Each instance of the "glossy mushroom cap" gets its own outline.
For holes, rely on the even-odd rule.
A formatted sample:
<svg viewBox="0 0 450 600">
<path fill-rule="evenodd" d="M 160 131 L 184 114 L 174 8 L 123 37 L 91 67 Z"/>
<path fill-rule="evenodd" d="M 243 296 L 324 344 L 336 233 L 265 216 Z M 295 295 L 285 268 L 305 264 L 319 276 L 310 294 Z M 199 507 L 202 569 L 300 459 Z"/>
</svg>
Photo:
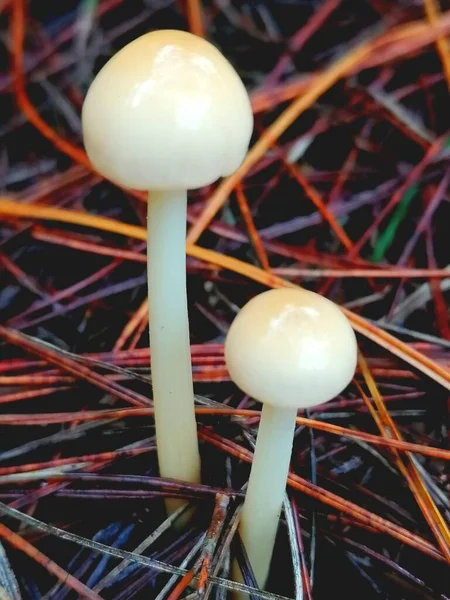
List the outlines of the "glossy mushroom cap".
<svg viewBox="0 0 450 600">
<path fill-rule="evenodd" d="M 261 294 L 255 297 L 244 306 L 231 325 L 225 342 L 225 359 L 231 377 L 238 387 L 257 400 L 279 407 L 306 408 L 331 400 L 349 384 L 356 368 L 357 350 L 355 334 L 345 316 L 335 304 L 323 297 L 304 289 L 276 289 Z"/>
<path fill-rule="evenodd" d="M 219 178 L 230 174 L 238 168 L 246 154 L 253 126 L 253 118 L 249 98 L 242 82 L 231 65 L 213 45 L 201 38 L 185 32 L 173 30 L 162 30 L 145 34 L 122 49 L 102 68 L 90 87 L 83 106 L 82 123 L 86 151 L 95 169 L 107 178 L 123 186 L 143 190 L 194 189 L 211 183 Z"/>
</svg>

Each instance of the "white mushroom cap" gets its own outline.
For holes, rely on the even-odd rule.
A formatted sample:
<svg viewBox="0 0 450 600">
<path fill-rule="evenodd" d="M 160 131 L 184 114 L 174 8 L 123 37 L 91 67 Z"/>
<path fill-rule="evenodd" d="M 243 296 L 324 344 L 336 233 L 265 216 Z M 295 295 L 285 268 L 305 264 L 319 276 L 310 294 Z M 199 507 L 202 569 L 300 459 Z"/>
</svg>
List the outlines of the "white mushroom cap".
<svg viewBox="0 0 450 600">
<path fill-rule="evenodd" d="M 225 359 L 231 378 L 244 392 L 258 400 L 282 408 L 304 408 L 320 404 L 330 400 L 338 394 L 350 383 L 356 368 L 357 350 L 355 334 L 345 316 L 334 303 L 319 295 L 303 289 L 277 289 L 262 293 L 251 300 L 242 308 L 230 327 L 225 344 Z"/>
<path fill-rule="evenodd" d="M 102 68 L 89 89 L 83 108 L 82 119 L 84 140 L 87 153 L 96 170 L 109 179 L 123 186 L 142 190 L 193 189 L 209 184 L 221 177 L 231 174 L 239 167 L 246 154 L 253 126 L 253 118 L 249 98 L 242 82 L 231 65 L 215 47 L 203 39 L 186 32 L 173 30 L 162 30 L 145 34 L 122 49 Z"/>
</svg>

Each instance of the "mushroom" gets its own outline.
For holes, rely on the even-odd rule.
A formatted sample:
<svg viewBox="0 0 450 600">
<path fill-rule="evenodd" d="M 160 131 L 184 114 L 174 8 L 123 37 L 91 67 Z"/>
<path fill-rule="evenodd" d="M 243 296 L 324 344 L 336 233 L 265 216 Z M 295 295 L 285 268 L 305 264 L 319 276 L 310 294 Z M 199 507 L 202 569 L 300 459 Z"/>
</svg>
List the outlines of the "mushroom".
<svg viewBox="0 0 450 600">
<path fill-rule="evenodd" d="M 161 476 L 195 482 L 200 481 L 200 463 L 194 405 L 186 289 L 186 255 L 185 251 L 187 191 L 207 185 L 237 169 L 246 155 L 253 125 L 251 106 L 244 85 L 231 65 L 215 47 L 203 39 L 182 31 L 162 30 L 143 35 L 126 46 L 108 61 L 93 81 L 83 105 L 82 122 L 85 147 L 94 168 L 105 177 L 121 186 L 148 191 L 148 283 L 152 378 L 158 458 Z M 180 504 L 173 501 L 172 508 Z"/>
<path fill-rule="evenodd" d="M 252 466 L 240 522 L 240 534 L 258 585 L 263 588 L 267 580 L 286 485 L 298 409 L 318 405 L 330 400 L 342 391 L 351 381 L 356 368 L 357 350 L 355 335 L 345 316 L 335 304 L 320 295 L 303 289 L 284 288 L 265 292 L 255 297 L 244 306 L 232 323 L 225 341 L 225 359 L 231 379 L 247 394 L 260 401 L 263 405 Z M 243 580 L 236 564 L 234 570 L 234 579 Z"/>
</svg>

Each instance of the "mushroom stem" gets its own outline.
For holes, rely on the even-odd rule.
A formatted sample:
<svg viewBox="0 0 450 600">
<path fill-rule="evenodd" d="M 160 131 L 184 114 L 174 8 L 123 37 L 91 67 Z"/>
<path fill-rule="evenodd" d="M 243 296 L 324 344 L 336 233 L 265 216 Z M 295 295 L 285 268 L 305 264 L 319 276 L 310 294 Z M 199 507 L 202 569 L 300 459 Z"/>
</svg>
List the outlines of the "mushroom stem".
<svg viewBox="0 0 450 600">
<path fill-rule="evenodd" d="M 266 403 L 263 407 L 251 471 L 240 522 L 240 534 L 257 582 L 260 587 L 264 588 L 268 574 L 284 496 L 292 449 L 297 412 L 296 408 L 279 408 Z M 239 569 L 235 566 L 239 580 L 243 581 Z M 239 597 L 245 598 L 245 594 Z"/>
<path fill-rule="evenodd" d="M 187 198 L 187 191 L 153 191 L 149 193 L 148 206 L 148 289 L 152 382 L 159 467 L 161 476 L 192 482 L 200 482 L 200 460 L 194 404 L 186 288 L 186 253 L 185 249 Z M 166 504 L 168 511 L 172 512 L 183 503 L 178 500 L 169 500 Z"/>
</svg>

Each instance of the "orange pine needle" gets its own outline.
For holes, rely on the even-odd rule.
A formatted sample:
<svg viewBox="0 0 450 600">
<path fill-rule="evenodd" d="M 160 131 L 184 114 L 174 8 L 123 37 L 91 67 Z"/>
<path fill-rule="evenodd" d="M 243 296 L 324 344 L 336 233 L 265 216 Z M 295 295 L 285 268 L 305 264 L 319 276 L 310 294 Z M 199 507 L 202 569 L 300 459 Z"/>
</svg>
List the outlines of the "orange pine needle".
<svg viewBox="0 0 450 600">
<path fill-rule="evenodd" d="M 13 74 L 14 90 L 18 106 L 24 115 L 34 127 L 60 151 L 64 153 L 77 163 L 88 169 L 91 172 L 96 173 L 89 159 L 84 151 L 62 137 L 43 120 L 31 102 L 27 95 L 25 87 L 25 80 L 23 70 L 23 47 L 25 35 L 25 7 L 24 0 L 15 0 L 12 4 L 12 20 L 11 27 L 13 44 L 12 49 Z M 141 201 L 147 201 L 147 194 L 131 190 L 127 191 Z"/>
<path fill-rule="evenodd" d="M 296 277 L 335 278 L 359 278 L 392 279 L 410 279 L 414 278 L 423 279 L 445 279 L 450 277 L 450 269 L 446 268 L 441 269 L 437 268 L 424 269 L 416 268 L 398 268 L 394 267 L 387 269 L 380 269 L 370 268 L 362 269 L 358 268 L 340 269 L 306 269 L 296 268 L 274 269 L 275 274 L 291 275 Z"/>
<path fill-rule="evenodd" d="M 75 211 L 44 206 L 24 204 L 5 199 L 0 199 L 0 214 L 15 217 L 27 217 L 51 220 L 81 225 L 123 235 L 144 241 L 146 240 L 146 230 L 142 227 L 128 224 L 108 218 Z M 367 321 L 362 317 L 347 309 L 342 308 L 355 330 L 428 376 L 447 389 L 450 389 L 450 372 L 418 351 Z M 237 259 L 220 253 L 191 244 L 187 246 L 187 253 L 193 257 L 239 274 L 269 287 L 299 287 L 294 284 L 280 277 Z"/>
<path fill-rule="evenodd" d="M 188 24 L 190 32 L 196 35 L 201 37 L 205 37 L 205 33 L 203 21 L 201 0 L 186 0 L 186 9 Z"/>
<path fill-rule="evenodd" d="M 292 102 L 264 133 L 250 150 L 240 168 L 231 176 L 223 180 L 207 203 L 204 209 L 188 233 L 188 243 L 195 244 L 210 222 L 221 208 L 231 192 L 265 153 L 297 118 L 340 79 L 362 66 L 367 58 L 375 57 L 386 44 L 393 43 L 410 39 L 415 43 L 423 43 L 422 36 L 426 38 L 431 32 L 435 38 L 439 35 L 439 25 L 448 27 L 448 23 L 439 21 L 434 28 L 420 21 L 400 26 L 374 40 L 369 41 L 350 51 L 331 65 L 328 69 L 313 76 L 304 88 L 300 81 L 300 89 L 303 93 Z"/>
<path fill-rule="evenodd" d="M 447 85 L 450 91 L 450 54 L 447 40 L 441 35 L 436 38 L 436 47 L 441 60 L 445 76 L 447 81 Z M 424 6 L 427 18 L 431 26 L 435 28 L 438 23 L 440 14 L 439 4 L 434 0 L 424 0 Z"/>
<path fill-rule="evenodd" d="M 376 49 L 413 38 L 412 32 L 434 39 L 450 90 L 450 56 L 447 42 L 440 31 L 442 18 L 436 0 L 424 0 L 429 26 L 419 22 L 400 27 L 374 41 L 369 42 L 352 51 L 325 71 L 292 86 L 290 98 L 298 96 L 300 90 L 305 90 L 304 95 L 295 99 L 252 148 L 238 171 L 219 185 L 188 234 L 188 252 L 190 256 L 247 277 L 271 287 L 298 287 L 271 272 L 266 250 L 255 227 L 241 183 L 249 171 L 292 123 L 340 78 L 373 61 Z M 450 451 L 413 444 L 404 441 L 389 413 L 365 360 L 360 357 L 360 369 L 374 400 L 373 405 L 362 389 L 361 394 L 382 435 L 376 436 L 309 419 L 298 418 L 297 423 L 335 434 L 364 440 L 390 449 L 398 468 L 406 480 L 446 559 L 450 564 L 450 531 L 427 488 L 411 456 L 407 453 L 404 460 L 399 452 L 414 452 L 449 460 Z M 235 187 L 240 210 L 259 259 L 262 269 L 196 245 L 199 238 Z M 14 89 L 18 104 L 25 117 L 58 149 L 92 172 L 89 160 L 82 150 L 58 135 L 40 116 L 26 94 L 23 70 L 23 45 L 25 34 L 25 0 L 17 0 L 13 4 L 12 34 Z M 353 517 L 364 527 L 372 531 L 383 532 L 435 558 L 442 559 L 436 548 L 430 543 L 400 527 L 292 474 L 288 482 L 293 488 Z M 91 227 L 143 240 L 147 238 L 144 228 L 82 213 L 33 205 L 25 205 L 5 200 L 0 202 L 0 212 L 8 216 L 47 219 Z M 450 390 L 450 373 L 434 361 L 348 310 L 342 309 L 356 330 Z M 32 558 L 70 587 L 81 597 L 97 599 L 101 598 L 14 532 L 0 524 L 0 536 Z M 357 249 L 320 197 L 293 165 L 286 166 L 301 185 L 346 249 L 355 253 Z M 135 331 L 134 344 L 147 318 L 147 301 L 144 301 L 125 327 L 114 347 L 119 351 Z M 251 453 L 233 443 L 205 430 L 200 436 L 240 459 L 251 461 Z M 201 0 L 186 0 L 187 17 L 190 30 L 197 35 L 204 36 Z M 230 409 L 216 410 L 203 407 L 196 410 L 198 414 L 226 414 L 243 417 L 258 416 L 259 412 Z M 108 412 L 115 418 L 153 413 L 152 409 L 127 409 L 115 411 L 98 411 L 93 418 L 102 418 Z M 186 573 L 170 594 L 169 600 L 177 600 L 195 577 L 195 569 Z M 197 375 L 206 379 L 212 372 L 223 378 L 226 373 L 222 367 L 201 366 Z M 448 275 L 444 270 L 424 270 L 424 277 L 443 277 Z M 72 421 L 83 420 L 83 413 L 73 413 Z M 339 270 L 328 270 L 329 276 L 338 276 Z M 360 269 L 345 273 L 353 278 Z M 206 561 L 204 575 L 206 581 L 209 565 Z M 382 271 L 375 271 L 382 278 Z M 36 383 L 42 383 L 37 375 Z"/>
<path fill-rule="evenodd" d="M 144 320 L 148 323 L 148 297 L 142 303 L 128 322 L 121 333 L 114 346 L 114 352 L 122 349 L 128 340 L 134 333 Z"/>
<path fill-rule="evenodd" d="M 87 598 L 91 600 L 101 600 L 100 596 L 91 590 L 81 582 L 67 572 L 27 541 L 0 523 L 0 538 L 2 538 L 18 550 L 24 553 L 46 569 L 49 572 L 56 576 L 60 582 L 74 590 L 80 598 Z"/>
<path fill-rule="evenodd" d="M 174 588 L 171 593 L 167 596 L 167 600 L 178 600 L 183 593 L 192 581 L 195 575 L 193 570 L 190 570 L 184 575 Z"/>
<path fill-rule="evenodd" d="M 145 228 L 139 226 L 131 225 L 111 219 L 86 213 L 34 204 L 27 204 L 2 198 L 0 200 L 0 214 L 16 218 L 21 217 L 55 221 L 84 226 L 122 235 L 135 239 L 146 241 L 147 237 Z"/>
<path fill-rule="evenodd" d="M 189 244 L 194 244 L 223 205 L 231 192 L 248 172 L 291 124 L 325 92 L 352 68 L 360 62 L 369 52 L 371 46 L 367 44 L 355 49 L 337 61 L 327 70 L 316 78 L 309 89 L 301 96 L 295 100 L 291 104 L 265 131 L 248 153 L 243 163 L 235 173 L 222 181 L 207 203 L 203 211 L 188 232 L 187 240 Z"/>
<path fill-rule="evenodd" d="M 439 560 L 443 560 L 442 554 L 431 544 L 419 536 L 351 502 L 290 472 L 287 483 L 291 487 L 329 506 L 353 517 L 355 521 L 378 531 L 385 533 L 402 542 L 421 551 L 422 552 Z M 252 462 L 252 453 L 236 443 L 225 439 L 204 428 L 199 431 L 200 438 L 243 461 Z"/>
<path fill-rule="evenodd" d="M 23 43 L 25 35 L 25 11 L 24 0 L 15 0 L 12 4 L 12 21 L 11 26 L 13 46 L 12 53 L 14 80 L 14 89 L 19 106 L 26 117 L 41 133 L 45 137 L 54 144 L 56 148 L 70 156 L 74 161 L 86 167 L 90 170 L 92 169 L 90 162 L 85 153 L 80 149 L 58 135 L 40 116 L 28 98 L 25 91 L 25 84 L 23 72 Z"/>
<path fill-rule="evenodd" d="M 385 438 L 357 430 L 346 428 L 322 421 L 297 416 L 297 426 L 303 426 L 352 439 L 359 439 L 377 446 L 397 449 L 403 452 L 411 452 L 428 456 L 441 460 L 450 461 L 450 450 L 428 446 L 390 438 Z M 138 409 L 126 409 L 91 411 L 81 411 L 74 413 L 36 413 L 32 415 L 14 414 L 0 415 L 0 424 L 5 425 L 48 424 L 56 424 L 69 423 L 75 421 L 90 421 L 106 419 L 121 419 L 133 417 L 152 417 L 154 413 L 152 408 Z M 205 415 L 252 418 L 259 417 L 261 413 L 258 410 L 226 408 L 195 407 L 196 415 Z M 23 472 L 22 469 L 29 470 L 27 466 L 19 466 L 15 467 L 0 467 L 0 475 L 15 472 Z M 92 455 L 88 457 L 77 457 L 76 460 L 93 460 Z M 366 397 L 359 385 L 355 382 L 363 397 Z M 44 468 L 45 463 L 41 463 L 38 468 Z M 14 469 L 9 472 L 4 469 Z"/>
<path fill-rule="evenodd" d="M 450 389 L 450 372 L 416 350 L 365 320 L 364 318 L 349 310 L 341 307 L 344 313 L 350 321 L 355 330 L 427 375 L 447 389 Z M 205 249 L 195 245 L 190 245 L 187 249 L 189 255 L 245 276 L 269 287 L 299 287 L 294 284 L 272 274 L 268 274 L 261 269 L 234 258 L 226 256 L 214 251 Z"/>
<path fill-rule="evenodd" d="M 270 267 L 266 251 L 262 243 L 257 230 L 254 224 L 253 219 L 248 202 L 244 193 L 242 184 L 238 184 L 236 188 L 236 196 L 241 214 L 244 220 L 250 238 L 252 242 L 260 263 L 262 267 L 265 271 L 270 272 Z"/>
<path fill-rule="evenodd" d="M 401 58 L 409 54 L 416 52 L 423 47 L 436 42 L 437 38 L 446 35 L 450 30 L 450 15 L 446 13 L 439 18 L 434 27 L 421 20 L 404 24 L 390 30 L 373 41 L 371 51 L 368 56 L 348 72 L 351 76 L 364 69 L 382 65 L 392 60 Z M 322 73 L 316 72 L 279 85 L 269 90 L 256 90 L 251 96 L 252 109 L 255 114 L 273 109 L 281 103 L 293 100 L 297 96 L 307 90 Z"/>
<path fill-rule="evenodd" d="M 416 466 L 410 455 L 406 453 L 407 466 L 403 461 L 396 449 L 391 449 L 397 466 L 407 482 L 424 516 L 432 531 L 445 558 L 450 564 L 450 532 L 446 523 L 424 483 Z M 358 362 L 379 414 L 375 420 L 383 437 L 401 440 L 401 436 L 387 409 L 373 377 L 363 356 L 360 353 Z M 363 396 L 367 404 L 368 399 Z"/>
<path fill-rule="evenodd" d="M 149 446 L 145 448 L 138 448 L 126 450 L 118 450 L 93 454 L 63 458 L 59 458 L 48 461 L 37 463 L 29 463 L 24 465 L 9 467 L 0 467 L 0 475 L 5 476 L 18 473 L 24 473 L 31 472 L 80 463 L 89 463 L 108 462 L 117 458 L 123 457 L 136 456 L 155 450 L 154 446 Z"/>
<path fill-rule="evenodd" d="M 285 164 L 291 174 L 304 190 L 306 194 L 319 211 L 324 219 L 326 220 L 343 246 L 349 251 L 353 248 L 353 244 L 333 214 L 328 208 L 314 187 L 310 185 L 299 168 L 292 164 L 288 164 L 285 160 Z"/>
</svg>

